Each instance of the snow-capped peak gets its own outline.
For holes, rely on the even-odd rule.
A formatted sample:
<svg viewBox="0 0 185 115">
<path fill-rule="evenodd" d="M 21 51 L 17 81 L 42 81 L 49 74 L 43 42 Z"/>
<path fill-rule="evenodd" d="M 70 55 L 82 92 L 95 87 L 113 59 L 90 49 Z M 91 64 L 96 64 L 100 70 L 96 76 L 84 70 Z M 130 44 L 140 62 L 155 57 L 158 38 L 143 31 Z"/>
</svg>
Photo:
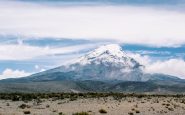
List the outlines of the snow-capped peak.
<svg viewBox="0 0 185 115">
<path fill-rule="evenodd" d="M 60 68 L 55 69 L 55 71 L 68 72 L 75 72 L 76 76 L 75 74 L 76 79 L 112 79 L 131 80 L 139 80 L 142 73 L 142 66 L 136 61 L 132 58 L 128 56 L 127 55 L 122 49 L 121 46 L 120 46 L 116 44 L 108 44 L 110 45 L 105 45 L 101 46 L 94 50 L 81 57 L 76 60 L 72 61 L 68 65 L 59 67 Z"/>
<path fill-rule="evenodd" d="M 107 44 L 109 45 L 105 45 L 101 46 L 94 50 L 90 52 L 86 55 L 82 57 L 77 60 L 76 59 L 76 63 L 81 64 L 79 65 L 94 64 L 102 64 L 110 66 L 110 65 L 113 66 L 119 67 L 122 66 L 120 67 L 132 68 L 139 64 L 133 59 L 126 55 L 126 54 L 118 44 Z"/>
<path fill-rule="evenodd" d="M 95 57 L 97 57 L 103 54 L 105 54 L 118 57 L 126 56 L 127 55 L 123 52 L 121 47 L 117 44 L 107 44 L 109 45 L 105 45 L 101 46 L 88 54 L 87 56 L 90 58 Z"/>
</svg>

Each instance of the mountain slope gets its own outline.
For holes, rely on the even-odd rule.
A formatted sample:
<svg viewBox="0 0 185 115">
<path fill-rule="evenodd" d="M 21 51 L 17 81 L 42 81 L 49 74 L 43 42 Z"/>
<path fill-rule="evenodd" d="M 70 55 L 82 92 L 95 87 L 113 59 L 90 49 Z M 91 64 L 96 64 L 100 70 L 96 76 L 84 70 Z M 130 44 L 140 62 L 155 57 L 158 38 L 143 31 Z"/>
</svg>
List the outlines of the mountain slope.
<svg viewBox="0 0 185 115">
<path fill-rule="evenodd" d="M 168 80 L 166 79 L 173 80 L 178 80 L 179 78 L 171 76 L 160 74 L 147 74 L 143 72 L 144 66 L 139 63 L 135 60 L 127 55 L 118 44 L 111 44 L 109 45 L 105 45 L 98 48 L 77 59 L 76 60 L 71 62 L 67 65 L 61 66 L 50 70 L 27 77 L 28 78 L 33 81 L 38 81 L 59 80 L 89 80 L 112 80 L 133 81 L 139 81 L 158 80 Z"/>
<path fill-rule="evenodd" d="M 143 81 L 142 78 L 142 74 L 143 76 L 142 70 L 143 66 L 141 65 L 136 61 L 132 58 L 126 55 L 126 54 L 119 45 L 113 44 L 109 44 L 111 45 L 105 45 L 98 48 L 91 52 L 90 52 L 84 56 L 81 57 L 65 66 L 62 66 L 42 73 L 36 74 L 32 76 L 47 76 L 47 74 L 59 72 L 63 73 L 67 73 L 71 72 L 74 73 L 73 79 L 78 80 L 76 79 L 85 80 L 104 80 L 109 79 L 107 80 L 113 79 L 111 80 L 118 79 L 116 80 L 135 81 Z"/>
<path fill-rule="evenodd" d="M 102 46 L 71 62 L 67 65 L 64 65 L 53 69 L 38 73 L 25 77 L 14 79 L 6 79 L 0 81 L 0 92 L 7 91 L 21 91 L 40 92 L 38 91 L 45 92 L 69 92 L 73 91 L 86 92 L 90 91 L 101 92 L 107 92 L 111 91 L 116 92 L 174 92 L 176 88 L 181 88 L 176 92 L 185 92 L 184 87 L 185 89 L 185 81 L 177 77 L 161 74 L 151 74 L 143 72 L 144 66 L 140 64 L 135 60 L 127 55 L 118 44 L 111 44 Z"/>
</svg>

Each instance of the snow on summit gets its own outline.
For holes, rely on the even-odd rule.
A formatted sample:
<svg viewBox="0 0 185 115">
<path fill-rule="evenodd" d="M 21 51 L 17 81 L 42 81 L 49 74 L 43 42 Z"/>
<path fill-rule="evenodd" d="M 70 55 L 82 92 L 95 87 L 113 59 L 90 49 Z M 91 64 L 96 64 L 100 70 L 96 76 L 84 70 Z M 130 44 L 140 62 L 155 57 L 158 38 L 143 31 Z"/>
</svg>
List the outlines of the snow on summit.
<svg viewBox="0 0 185 115">
<path fill-rule="evenodd" d="M 142 65 L 141 65 L 136 61 L 132 58 L 128 56 L 127 55 L 118 44 L 107 44 L 109 45 L 104 45 L 97 48 L 83 56 L 65 66 L 61 66 L 54 70 L 54 71 L 67 72 L 74 72 L 75 74 L 76 79 L 81 79 L 79 78 L 86 79 L 113 79 L 136 80 L 141 79 L 140 76 L 142 75 L 142 71 L 141 69 Z"/>
<path fill-rule="evenodd" d="M 125 56 L 126 56 L 122 50 L 122 48 L 117 44 L 108 44 L 110 45 L 105 45 L 101 46 L 93 51 L 91 52 L 90 52 L 89 56 L 91 57 L 95 56 L 99 56 L 104 53 L 107 54 L 114 56 L 121 57 L 124 55 Z"/>
<path fill-rule="evenodd" d="M 106 66 L 111 66 L 109 65 L 114 66 L 112 65 L 117 66 L 132 68 L 139 64 L 138 62 L 137 62 L 133 59 L 128 56 L 127 55 L 118 44 L 107 44 L 109 45 L 105 45 L 101 46 L 94 50 L 88 53 L 84 56 L 83 56 L 76 60 L 76 63 L 79 63 L 80 65 L 93 64 L 104 64 Z"/>
</svg>

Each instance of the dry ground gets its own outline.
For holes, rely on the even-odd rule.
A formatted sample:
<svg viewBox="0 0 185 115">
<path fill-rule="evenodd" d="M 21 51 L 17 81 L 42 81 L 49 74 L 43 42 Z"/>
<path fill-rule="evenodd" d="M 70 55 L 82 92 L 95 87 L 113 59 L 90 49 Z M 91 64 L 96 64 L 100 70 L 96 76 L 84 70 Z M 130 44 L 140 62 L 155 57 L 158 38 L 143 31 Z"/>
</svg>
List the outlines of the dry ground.
<svg viewBox="0 0 185 115">
<path fill-rule="evenodd" d="M 0 115 L 21 115 L 25 114 L 38 115 L 72 115 L 77 112 L 86 112 L 86 114 L 80 114 L 83 115 L 102 115 L 100 114 L 109 115 L 185 115 L 185 98 L 181 97 L 177 98 L 178 97 L 144 97 L 140 98 L 136 97 L 124 97 L 120 99 L 115 99 L 114 97 L 110 96 L 109 97 L 91 98 L 78 98 L 73 100 L 73 99 L 68 98 L 60 100 L 61 99 L 53 99 L 55 98 L 37 100 L 27 101 L 18 101 L 4 100 L 0 100 Z M 105 110 L 105 113 L 100 113 L 99 110 L 101 109 Z"/>
</svg>

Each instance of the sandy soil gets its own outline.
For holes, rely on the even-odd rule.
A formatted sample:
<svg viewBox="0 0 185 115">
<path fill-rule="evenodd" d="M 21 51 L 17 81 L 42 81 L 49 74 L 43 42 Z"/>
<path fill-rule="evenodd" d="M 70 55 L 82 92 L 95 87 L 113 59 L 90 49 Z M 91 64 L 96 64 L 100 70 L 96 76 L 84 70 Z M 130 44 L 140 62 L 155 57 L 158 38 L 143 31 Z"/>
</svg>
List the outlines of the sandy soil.
<svg viewBox="0 0 185 115">
<path fill-rule="evenodd" d="M 181 99 L 173 97 L 159 97 L 145 98 L 127 97 L 120 99 L 115 99 L 112 97 L 107 97 L 105 98 L 96 98 L 80 99 L 74 100 L 66 99 L 60 100 L 50 99 L 46 100 L 46 99 L 41 100 L 41 102 L 36 101 L 32 101 L 26 102 L 20 101 L 0 100 L 0 115 L 21 115 L 26 114 L 23 112 L 27 112 L 33 115 L 57 115 L 61 112 L 66 115 L 71 115 L 74 113 L 83 111 L 89 113 L 89 115 L 99 115 L 103 114 L 99 112 L 100 109 L 104 109 L 108 112 L 104 114 L 111 115 L 185 115 L 185 104 L 183 99 Z M 22 107 L 19 106 L 23 104 L 27 105 L 25 107 L 20 108 Z"/>
</svg>

